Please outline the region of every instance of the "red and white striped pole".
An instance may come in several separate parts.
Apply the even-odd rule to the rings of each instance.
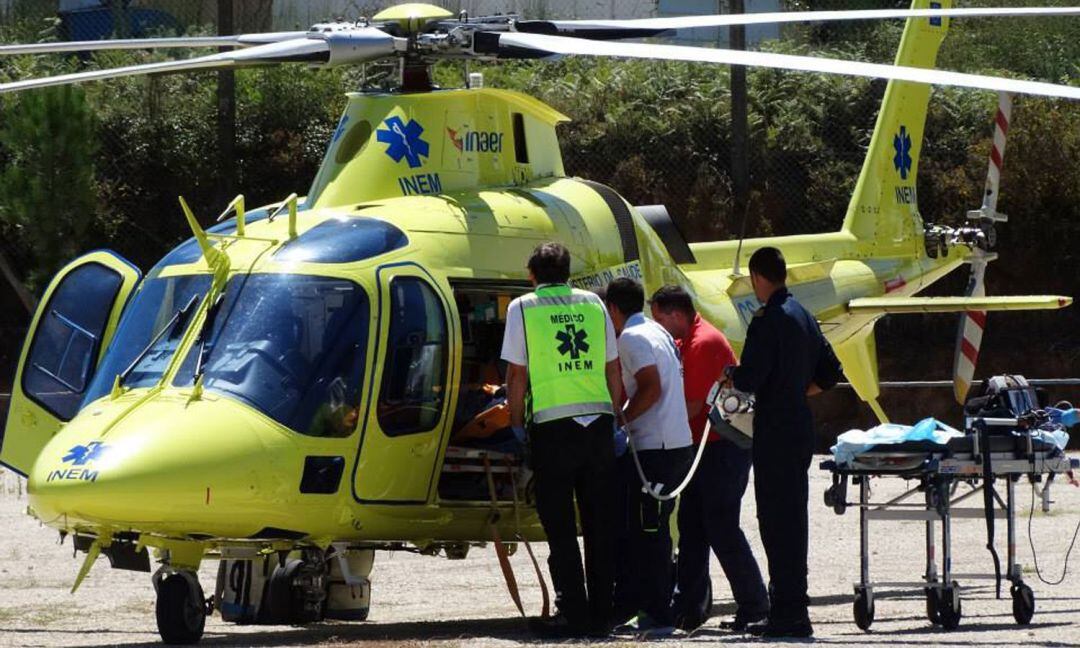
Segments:
[[[957,343],[954,360],[954,397],[960,405],[965,402],[974,376],[987,319],[987,311],[968,311],[960,317]],[[981,210],[969,213],[969,218],[981,220],[1004,221],[1006,217],[997,215],[997,204],[1007,136],[1011,119],[1012,95],[1000,92],[998,108],[995,117],[995,125]],[[970,259],[972,269],[965,295],[973,297],[985,297],[985,274],[987,263],[995,257],[976,247]]]

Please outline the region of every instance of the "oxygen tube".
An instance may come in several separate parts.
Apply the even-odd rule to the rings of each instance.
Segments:
[[[697,470],[712,427],[711,422],[707,420],[694,460],[683,481],[671,492],[665,495],[661,494],[662,485],[654,485],[650,483],[645,475],[636,451],[632,437],[627,431],[628,445],[639,477],[645,492],[658,501],[669,501],[676,498],[689,484]]]

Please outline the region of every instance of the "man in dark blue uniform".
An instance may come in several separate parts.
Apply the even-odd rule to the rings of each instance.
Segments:
[[[813,420],[806,397],[835,386],[841,375],[841,366],[812,314],[796,301],[786,288],[786,264],[780,250],[769,247],[755,251],[748,264],[754,293],[764,306],[756,312],[749,326],[739,366],[730,375],[736,389],[756,395],[752,457],[759,529],[767,557],[771,589],[771,606],[768,621],[750,626],[749,633],[771,637],[810,637],[813,631],[808,615],[807,577],[808,531],[808,472],[814,446]]]

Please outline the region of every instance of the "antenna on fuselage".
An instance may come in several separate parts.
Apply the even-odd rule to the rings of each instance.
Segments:
[[[188,224],[203,254],[208,266],[214,274],[215,284],[224,285],[230,265],[228,258],[224,251],[214,247],[205,231],[198,222],[192,211],[184,198],[179,196],[179,202]]]
[[[740,229],[738,243],[733,263],[732,276],[741,276],[740,266],[741,254],[745,237],[747,224],[749,213],[749,201],[747,201],[744,207],[744,211]]]

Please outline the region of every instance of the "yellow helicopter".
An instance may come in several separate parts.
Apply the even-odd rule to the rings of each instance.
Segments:
[[[1072,299],[1055,296],[984,297],[979,270],[966,297],[924,298],[915,294],[966,263],[985,270],[994,239],[996,183],[969,228],[929,227],[920,219],[915,185],[931,83],[1080,99],[1080,88],[934,70],[935,59],[951,19],[966,16],[1079,15],[1077,8],[953,9],[949,2],[916,0],[911,10],[785,13],[610,21],[529,21],[510,16],[470,17],[420,3],[392,7],[365,22],[316,25],[311,31],[193,39],[162,39],[2,46],[0,55],[129,48],[229,46],[233,51],[181,60],[2,83],[0,93],[137,74],[289,63],[336,65],[395,59],[401,68],[397,91],[352,93],[309,192],[251,212],[238,196],[209,230],[180,200],[194,237],[170,252],[145,275],[111,251],[92,252],[67,265],[48,286],[23,348],[0,448],[0,462],[28,478],[30,513],[87,552],[74,587],[103,553],[114,568],[150,571],[153,557],[158,631],[169,644],[197,642],[212,609],[237,622],[283,623],[366,618],[374,550],[403,548],[461,559],[472,542],[537,540],[544,537],[529,496],[527,471],[516,454],[485,444],[499,428],[497,352],[509,300],[530,290],[523,262],[537,242],[558,239],[572,250],[574,284],[594,288],[619,275],[639,278],[650,291],[667,282],[690,290],[701,312],[740,346],[757,300],[741,267],[755,248],[778,245],[790,263],[790,288],[819,318],[855,389],[880,417],[873,325],[888,312],[975,312],[1066,307]],[[759,66],[890,79],[872,141],[841,230],[813,235],[687,244],[662,206],[634,207],[607,186],[565,175],[555,128],[568,118],[529,96],[491,88],[434,89],[429,68],[436,60],[542,58],[568,55],[650,58]],[[629,41],[673,30],[739,24],[857,19],[907,19],[895,66]],[[207,599],[195,574],[207,558],[222,561],[214,594]]]

